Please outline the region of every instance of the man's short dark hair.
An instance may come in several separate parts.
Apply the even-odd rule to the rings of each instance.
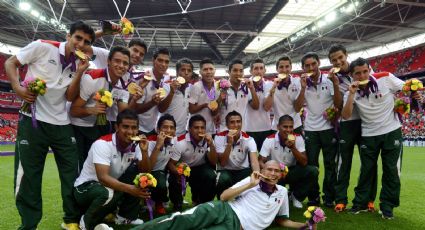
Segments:
[[[250,63],[250,70],[252,70],[254,65],[254,64],[258,63],[262,63],[265,67],[265,64],[263,60],[259,58],[258,58],[254,60]]]
[[[230,117],[235,116],[239,116],[241,119],[242,121],[242,117],[241,114],[234,110],[232,111],[227,114],[225,118],[226,122],[226,124],[227,126],[230,118]]]
[[[119,52],[127,56],[128,56],[128,57],[130,61],[130,52],[126,47],[120,46],[115,46],[113,47],[112,47],[110,51],[108,56],[108,60],[111,61],[113,56],[114,56],[115,53]]]
[[[183,59],[179,59],[176,63],[176,72],[178,72],[183,64],[189,64],[191,67],[193,73],[193,71],[194,67],[192,61],[188,58],[181,58]]]
[[[192,74],[192,80],[195,81],[199,80],[200,77],[198,76],[200,75],[194,72]]]
[[[203,65],[206,64],[210,64],[214,65],[214,63],[211,59],[207,58],[205,58],[202,60],[201,61],[199,65],[200,69],[202,70]]]
[[[172,121],[174,125],[175,128],[176,126],[176,122],[173,116],[167,113],[163,115],[159,118],[159,119],[157,123],[157,129],[159,130],[162,125],[163,125],[164,121]]]
[[[302,58],[301,61],[301,65],[304,66],[304,62],[309,58],[312,58],[319,62],[320,60],[318,54],[314,52],[310,52],[306,53]]]
[[[331,46],[328,53],[328,58],[331,59],[330,56],[332,54],[336,52],[341,51],[346,55],[347,55],[347,51],[345,47],[343,45],[339,44],[335,44]]]
[[[84,32],[85,33],[90,35],[91,39],[91,44],[93,44],[95,40],[96,36],[94,31],[92,27],[89,25],[80,20],[75,22],[70,25],[70,35],[73,35],[75,32],[79,30]]]
[[[356,59],[350,63],[350,68],[349,66],[350,73],[353,73],[354,72],[354,68],[358,66],[360,66],[367,65],[369,68],[369,62],[365,59],[360,57]]]
[[[276,69],[278,69],[280,61],[289,61],[289,64],[292,65],[292,61],[290,57],[286,55],[285,55],[281,57],[277,60],[276,65]]]
[[[202,115],[198,114],[195,114],[197,115],[192,115],[194,116],[190,117],[188,124],[189,128],[191,128],[195,122],[200,121],[201,121],[205,124],[203,125],[206,125],[206,121],[204,117]]]
[[[238,59],[234,59],[236,60],[232,60],[229,64],[228,67],[229,73],[233,67],[233,65],[237,64],[241,64],[243,67],[243,62],[240,60]]]
[[[140,39],[133,39],[129,42],[128,47],[128,48],[132,48],[131,47],[136,45],[144,48],[145,52],[147,52],[147,46],[145,42]]]
[[[278,125],[279,125],[284,122],[287,121],[291,121],[293,122],[294,120],[290,115],[286,114],[284,115],[279,118]]]
[[[156,49],[153,54],[153,58],[154,60],[159,56],[157,55],[162,54],[165,55],[170,56],[170,53],[168,49],[164,47],[159,47],[161,48]]]
[[[136,112],[130,109],[124,109],[124,110],[118,113],[117,118],[116,124],[117,126],[122,123],[123,120],[125,119],[132,120],[136,120],[138,126],[139,122],[138,116]]]

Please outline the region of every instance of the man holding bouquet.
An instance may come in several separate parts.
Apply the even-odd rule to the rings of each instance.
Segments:
[[[72,101],[78,94],[81,78],[90,63],[86,60],[78,61],[75,54],[77,50],[83,50],[92,44],[95,38],[93,28],[81,21],[71,24],[66,42],[39,40],[32,42],[6,61],[5,68],[13,89],[19,97],[27,103],[32,104],[32,114],[21,111],[21,117],[19,122],[15,153],[15,187],[16,205],[21,217],[21,224],[20,229],[36,229],[42,217],[42,199],[41,195],[42,175],[49,146],[53,150],[61,181],[61,191],[63,203],[64,218],[63,229],[78,230],[79,211],[72,194],[73,183],[77,175],[77,166],[78,162],[76,141],[74,135],[66,108],[66,101]],[[23,65],[28,65],[28,70],[25,78],[40,78],[46,83],[47,91],[43,96],[35,94],[25,87],[21,86],[19,81],[20,77],[17,68]]]
[[[183,197],[182,196],[182,185],[181,176],[178,172],[176,166],[177,163],[182,163],[186,164],[190,167],[191,171],[188,181],[191,188],[192,200],[192,204],[194,205],[213,200],[215,195],[215,190],[216,174],[215,169],[217,158],[214,142],[210,134],[206,134],[206,120],[200,115],[194,115],[189,120],[189,132],[178,137],[174,152],[168,164],[168,168],[170,172],[169,183],[169,190],[170,198],[174,205],[174,209],[180,211],[182,210]]]
[[[90,230],[102,222],[105,216],[119,208],[115,221],[116,224],[142,224],[143,222],[138,216],[140,209],[140,198],[149,198],[150,194],[147,190],[136,187],[133,183],[134,179],[139,172],[148,172],[150,169],[150,163],[148,153],[148,142],[146,137],[142,136],[138,144],[131,139],[138,136],[138,118],[136,113],[131,110],[127,109],[119,113],[117,117],[116,132],[102,137],[93,143],[81,173],[75,182],[74,195],[84,214],[81,218],[80,223],[80,228]]]
[[[356,214],[360,212],[367,211],[367,206],[369,199],[370,190],[373,186],[374,170],[376,166],[379,154],[381,153],[383,171],[382,180],[382,186],[380,194],[380,211],[384,219],[393,219],[393,208],[398,207],[400,202],[400,181],[402,150],[402,141],[401,124],[394,110],[394,96],[396,92],[402,90],[404,82],[393,75],[389,73],[382,73],[371,77],[369,64],[367,60],[362,58],[358,58],[350,64],[350,72],[354,81],[349,87],[349,91],[345,93],[344,98],[345,103],[342,112],[342,116],[345,120],[350,117],[354,108],[358,110],[361,119],[362,135],[360,142],[360,153],[361,169],[357,187],[355,189],[355,197],[353,200],[353,206],[350,212]],[[422,97],[417,92],[412,96],[417,99]]]
[[[337,169],[336,167],[337,174],[335,186],[335,193],[336,195],[335,200],[336,204],[335,209],[337,213],[345,210],[348,202],[347,191],[349,184],[353,153],[356,144],[360,149],[361,127],[361,121],[357,109],[353,109],[351,116],[347,119],[342,119],[340,122],[340,131],[339,146],[337,156]],[[333,66],[334,75],[339,78],[339,87],[341,95],[344,95],[348,90],[349,86],[353,80],[349,72],[349,64],[347,60],[347,51],[345,47],[339,44],[331,46],[328,53],[328,57]],[[377,183],[375,179],[371,191],[370,199],[368,203],[368,210],[372,212],[374,211],[374,202],[376,195],[376,190]],[[377,178],[377,167],[374,168],[375,174],[374,178]]]
[[[251,79],[244,79],[244,68],[242,60],[233,60],[229,65],[228,70],[229,78],[229,82],[225,79],[220,79],[218,87],[219,89],[217,93],[220,95],[217,100],[218,105],[219,103],[220,124],[219,131],[223,131],[227,130],[225,118],[228,113],[232,111],[237,111],[243,116],[244,116],[248,106],[257,111],[259,107],[259,102],[258,97]],[[231,83],[226,87],[222,87],[224,82]]]
[[[323,181],[323,201],[325,206],[333,208],[334,204],[335,194],[334,184],[336,180],[335,165],[335,159],[337,151],[337,134],[331,121],[327,120],[324,115],[324,111],[328,108],[339,108],[342,104],[342,97],[340,93],[334,93],[339,91],[339,79],[334,75],[328,75],[321,72],[319,68],[320,64],[319,56],[315,53],[309,52],[302,57],[301,62],[302,67],[305,72],[301,76],[301,87],[300,98],[301,102],[306,104],[307,114],[304,125],[306,145],[306,151],[308,158],[308,164],[314,166],[319,167],[319,155],[322,150],[325,171],[325,175]],[[313,186],[314,193],[309,196],[309,205],[320,205],[320,188],[318,180]]]
[[[127,48],[116,46],[111,49],[108,58],[108,67],[104,69],[96,69],[88,71],[83,77],[81,81],[80,92],[79,96],[72,102],[70,110],[71,120],[74,130],[79,152],[79,171],[81,171],[82,167],[92,143],[99,137],[108,133],[112,130],[109,122],[109,118],[118,116],[112,108],[115,104],[118,108],[118,111],[122,111],[128,107],[129,93],[124,89],[115,86],[127,72],[129,65],[130,54]],[[94,97],[101,90],[107,91],[111,93],[113,102],[110,106]],[[140,94],[135,94],[130,104],[133,109],[135,106],[135,101],[140,98]],[[99,116],[105,116],[107,120],[99,121]]]

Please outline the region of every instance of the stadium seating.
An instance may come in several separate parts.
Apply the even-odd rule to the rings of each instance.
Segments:
[[[17,113],[0,113],[0,141],[3,141],[12,142],[16,140],[18,117],[19,117]]]
[[[370,63],[375,72],[385,71],[387,72],[391,72],[397,75],[401,75],[409,72],[425,68],[424,64],[425,62],[425,47],[418,47],[416,48],[410,49],[384,56],[373,58],[369,60]]]

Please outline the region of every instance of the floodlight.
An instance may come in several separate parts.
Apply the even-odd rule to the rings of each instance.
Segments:
[[[317,25],[319,28],[323,27],[327,24],[325,20],[320,20],[317,24]]]
[[[27,11],[30,10],[31,6],[28,2],[23,1],[19,3],[19,9],[23,11]]]
[[[31,12],[31,16],[32,15],[37,18],[41,15],[40,14],[37,10],[32,10]]]
[[[327,22],[331,22],[335,20],[337,15],[336,14],[334,11],[332,12],[327,15],[326,15],[325,19]]]

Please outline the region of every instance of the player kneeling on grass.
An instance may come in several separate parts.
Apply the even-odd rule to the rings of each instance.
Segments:
[[[319,171],[317,167],[309,165],[307,165],[308,159],[305,150],[305,144],[302,136],[293,133],[294,121],[290,115],[284,115],[280,117],[277,127],[278,132],[266,138],[260,152],[260,166],[264,167],[264,163],[269,156],[271,159],[283,164],[289,168],[289,173],[279,182],[290,184],[292,191],[292,199],[294,207],[298,208],[302,208],[302,202],[308,195],[313,196],[313,183],[317,183]]]
[[[168,174],[167,165],[170,159],[174,154],[175,150],[175,144],[178,138],[175,138],[176,126],[176,122],[173,117],[169,114],[164,114],[158,119],[156,132],[159,134],[148,136],[149,144],[148,150],[150,161],[152,171],[150,173],[155,177],[157,181],[157,185],[152,191],[152,199],[155,203],[155,210],[156,214],[161,215],[167,214],[163,203],[168,202],[167,189],[167,178]]]
[[[146,230],[153,229],[158,230],[167,229],[217,229],[236,230],[245,229],[250,230],[265,229],[275,220],[281,226],[292,228],[300,228],[307,227],[307,223],[294,222],[288,219],[289,215],[289,210],[287,189],[277,184],[281,176],[281,171],[279,162],[271,160],[264,164],[264,167],[261,172],[255,171],[248,177],[237,183],[233,186],[224,191],[221,195],[221,201],[208,202],[197,206],[182,213],[178,212],[171,215],[165,216],[158,218],[136,227],[132,230],[141,229]],[[314,223],[313,228],[317,228]]]
[[[178,170],[176,166],[179,162],[187,164],[191,170],[190,177],[187,178],[191,188],[192,200],[192,204],[195,205],[213,200],[216,193],[215,191],[216,175],[214,168],[217,162],[217,156],[213,139],[210,134],[206,133],[206,121],[200,114],[195,114],[189,120],[189,131],[185,134],[179,136],[176,144],[174,153],[168,163],[168,167],[170,172],[169,183],[169,192],[170,200],[173,202],[175,211],[181,211],[183,202],[182,189],[182,176],[179,176]]]
[[[84,214],[81,218],[80,223],[80,228],[84,230],[99,229],[112,229],[101,223],[106,215],[113,212],[118,208],[118,213],[115,220],[115,224],[140,224],[144,222],[138,218],[138,214],[140,209],[139,198],[149,198],[150,194],[147,190],[138,188],[133,185],[133,180],[139,172],[148,172],[150,169],[150,163],[148,153],[148,142],[146,138],[142,136],[138,144],[131,140],[138,134],[138,118],[136,113],[127,109],[117,115],[116,132],[102,137],[93,143],[91,147],[81,173],[74,185],[74,195],[78,203]]]

